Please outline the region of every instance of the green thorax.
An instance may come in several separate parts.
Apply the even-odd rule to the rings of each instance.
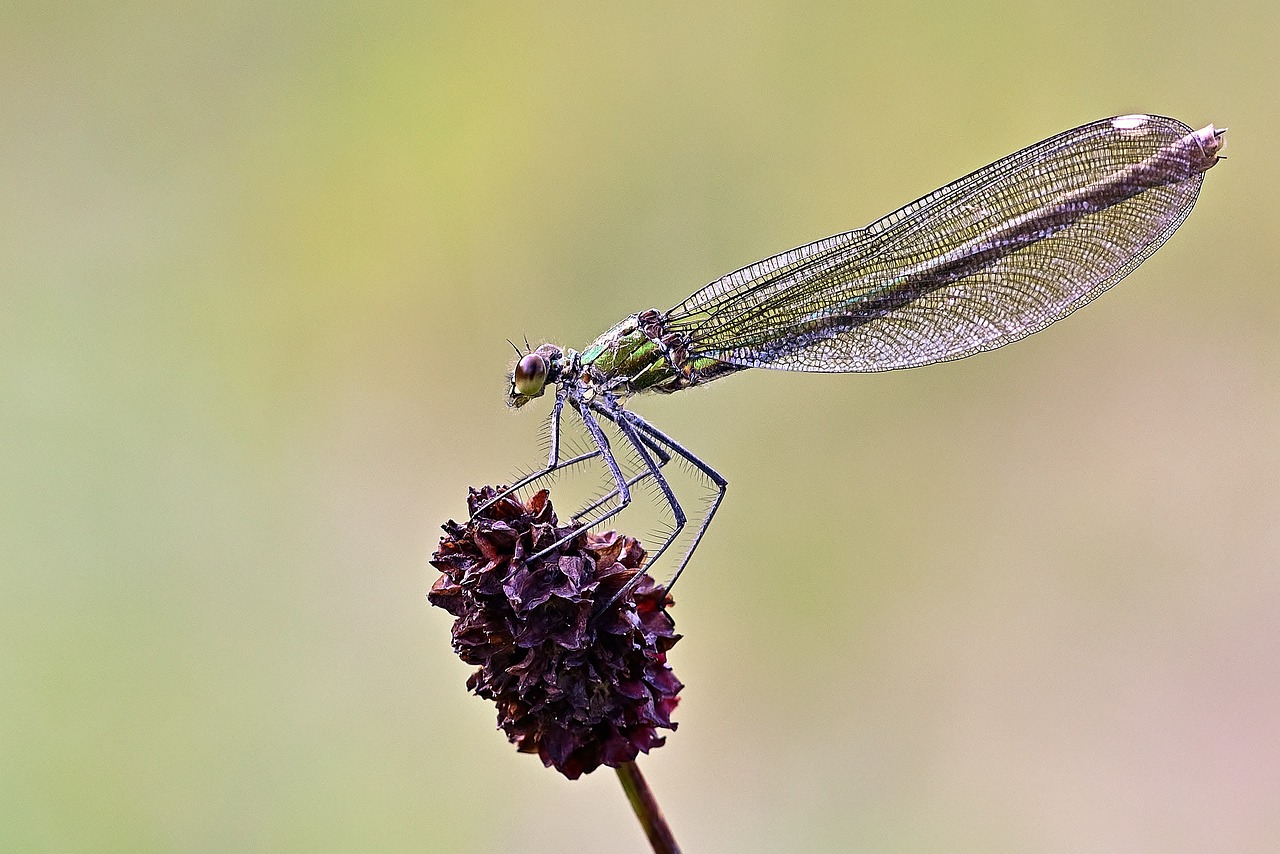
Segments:
[[[632,315],[610,329],[585,348],[581,354],[581,365],[594,375],[597,382],[623,395],[649,391],[672,391],[679,387],[680,375],[672,366],[655,343],[641,329],[636,315]]]

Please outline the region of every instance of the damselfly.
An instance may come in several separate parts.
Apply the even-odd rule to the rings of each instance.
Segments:
[[[890,370],[961,358],[1020,339],[1075,311],[1130,273],[1171,235],[1190,213],[1206,170],[1216,164],[1224,132],[1211,125],[1196,131],[1176,120],[1153,115],[1128,115],[1091,122],[1023,149],[927,195],[864,228],[839,234],[760,261],[711,283],[668,311],[649,309],[627,317],[579,352],[546,342],[521,357],[510,374],[509,405],[520,407],[555,384],[548,464],[509,487],[522,489],[561,469],[599,458],[608,469],[612,485],[604,496],[576,513],[572,532],[528,559],[539,557],[626,509],[637,481],[653,478],[675,523],[649,563],[669,549],[689,520],[662,469],[675,456],[681,457],[714,487],[714,494],[666,588],[673,586],[703,537],[725,495],[728,480],[682,444],[623,406],[630,396],[648,392],[672,393],[754,367],[817,372],[864,372]],[[561,460],[561,416],[566,403],[577,414],[591,439],[589,451]],[[611,422],[639,460],[639,474],[624,476],[600,422]]]

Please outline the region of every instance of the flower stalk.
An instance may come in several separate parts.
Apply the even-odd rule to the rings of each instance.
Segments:
[[[655,854],[679,854],[680,849],[650,788],[635,762],[627,762],[615,768],[626,794],[638,818]]]

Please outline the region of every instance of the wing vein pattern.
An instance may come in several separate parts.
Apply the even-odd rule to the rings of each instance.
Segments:
[[[1204,171],[1216,162],[1203,134],[1171,118],[1146,115],[1101,120],[1057,135],[996,162],[931,193],[865,228],[830,237],[753,264],[708,285],[666,314],[667,328],[686,335],[691,353],[742,366],[818,372],[881,371],[959,358],[1015,341],[1078,309],[1124,277],[1162,244],[1189,214],[1198,194]]]

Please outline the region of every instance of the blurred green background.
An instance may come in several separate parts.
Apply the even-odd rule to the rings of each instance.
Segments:
[[[588,852],[646,850],[611,772],[570,783],[508,746],[449,648],[449,616],[425,603],[439,523],[463,514],[465,489],[535,463],[545,401],[513,415],[502,403],[512,337],[580,346],[631,311],[671,305],[721,273],[810,240],[855,227],[1021,146],[1098,117],[1146,110],[1231,128],[1226,161],[1208,175],[1198,208],[1171,242],[1114,291],[1052,330],[995,353],[927,369],[872,376],[808,376],[761,371],[634,407],[715,463],[733,482],[722,515],[677,592],[683,640],[672,661],[687,686],[670,743],[642,763],[687,851],[1264,852],[1280,844],[1280,340],[1277,4],[1258,1],[1215,9],[1198,3],[573,4],[7,3],[0,17],[0,851]]]

